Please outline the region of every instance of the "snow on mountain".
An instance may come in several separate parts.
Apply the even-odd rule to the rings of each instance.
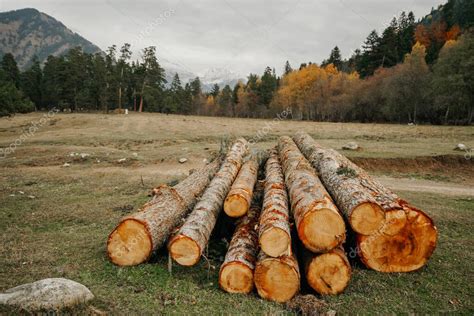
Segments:
[[[246,81],[243,79],[241,79],[239,75],[225,68],[210,68],[201,75],[199,76],[201,80],[203,88],[203,91],[210,91],[215,84],[219,85],[221,89],[227,85],[231,86],[233,88],[239,80]]]

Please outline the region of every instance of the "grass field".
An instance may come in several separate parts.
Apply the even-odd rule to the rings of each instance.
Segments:
[[[150,114],[112,115],[90,114],[57,114],[16,145],[16,149],[0,160],[0,291],[24,283],[48,277],[67,277],[88,286],[96,297],[92,303],[96,309],[114,314],[206,313],[211,314],[260,314],[291,313],[285,306],[264,301],[254,294],[247,296],[225,294],[219,289],[217,283],[218,270],[225,254],[225,242],[212,239],[208,255],[209,263],[203,260],[195,267],[183,268],[174,264],[170,276],[166,251],[159,252],[150,263],[128,268],[115,267],[107,259],[105,253],[105,239],[121,217],[134,211],[145,202],[150,188],[161,183],[172,183],[186,176],[189,170],[200,166],[218,150],[221,139],[239,136],[259,138],[256,147],[269,149],[279,136],[305,130],[322,144],[338,149],[347,141],[357,141],[363,150],[343,153],[367,169],[399,194],[432,216],[439,230],[438,247],[427,266],[417,272],[405,274],[381,274],[365,269],[355,262],[352,283],[342,295],[322,298],[328,304],[323,308],[344,314],[355,313],[412,313],[457,312],[467,314],[474,313],[473,295],[474,291],[474,238],[472,230],[474,226],[474,156],[452,150],[458,142],[474,147],[474,127],[447,127],[322,123],[219,118]],[[34,123],[39,122],[43,114],[37,113],[0,119],[0,148],[4,149],[17,140]],[[177,162],[181,156],[190,159],[184,165]]]

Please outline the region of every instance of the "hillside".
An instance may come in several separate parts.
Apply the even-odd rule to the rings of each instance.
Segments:
[[[102,50],[95,45],[69,29],[63,24],[52,17],[35,9],[27,8],[18,10],[0,13],[0,56],[9,53],[14,55],[20,69],[26,69],[30,64],[34,56],[37,55],[40,61],[44,62],[49,55],[58,56],[73,47],[80,46],[86,53],[94,53]]]

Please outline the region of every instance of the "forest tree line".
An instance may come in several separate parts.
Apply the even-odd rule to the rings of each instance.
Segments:
[[[361,49],[355,50],[350,58],[342,59],[340,49],[335,46],[327,59],[319,64],[307,62],[294,69],[286,62],[282,76],[277,76],[274,68],[267,67],[261,75],[249,74],[246,81],[221,88],[216,84],[210,92],[204,92],[198,77],[184,84],[176,73],[171,83],[166,83],[164,70],[160,65],[153,46],[144,49],[140,60],[132,61],[130,44],[109,47],[105,53],[87,54],[77,47],[60,56],[49,56],[43,66],[36,58],[28,70],[20,72],[12,55],[4,54],[0,69],[0,115],[56,108],[60,110],[83,111],[108,111],[118,109],[153,112],[220,116],[266,118],[273,117],[284,109],[291,108],[293,119],[325,121],[342,121],[453,124],[471,124],[474,110],[474,56],[473,5],[471,1],[451,0],[417,23],[412,12],[403,12],[389,23],[380,36],[375,30],[369,34]]]

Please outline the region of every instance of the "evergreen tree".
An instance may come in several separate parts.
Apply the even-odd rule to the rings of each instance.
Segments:
[[[287,60],[285,64],[284,70],[284,74],[286,75],[290,73],[293,70],[288,60]]]
[[[20,83],[21,89],[25,94],[34,104],[36,108],[41,108],[42,104],[43,77],[43,73],[40,64],[36,54],[33,59],[31,67],[20,75],[21,79]]]
[[[220,91],[220,88],[218,84],[214,84],[214,85],[210,93],[210,95],[211,95],[215,98],[219,95]]]
[[[13,55],[10,53],[8,53],[3,56],[1,65],[4,72],[5,80],[11,82],[15,85],[16,88],[19,88],[20,84],[20,72],[16,62]]]

